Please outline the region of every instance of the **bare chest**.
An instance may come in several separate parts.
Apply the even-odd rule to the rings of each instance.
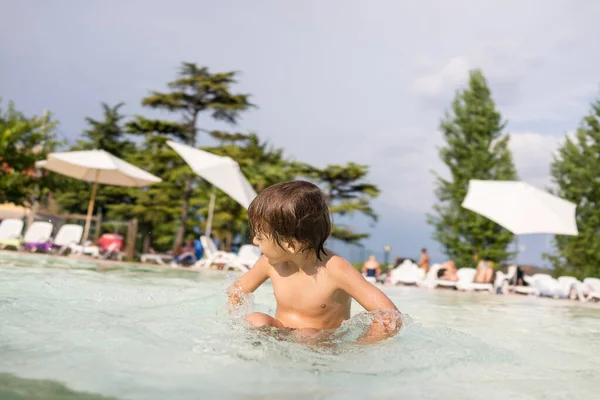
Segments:
[[[284,277],[280,276],[275,276],[271,278],[277,303],[277,307],[279,312],[292,312],[301,314],[307,317],[317,317],[327,315],[333,313],[337,314],[341,312],[345,314],[345,309],[349,307],[350,302],[347,294],[339,289],[329,280],[325,274],[319,274],[312,276],[301,274],[295,274]]]

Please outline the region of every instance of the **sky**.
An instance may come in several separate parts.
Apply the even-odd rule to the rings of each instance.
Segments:
[[[574,132],[592,100],[598,97],[600,63],[599,28],[600,2],[562,0],[452,0],[303,1],[103,0],[34,0],[30,1],[6,0],[0,2],[0,98],[15,101],[17,108],[31,115],[49,109],[60,122],[60,136],[72,142],[85,130],[85,116],[101,117],[100,103],[125,102],[124,113],[151,115],[139,102],[151,90],[166,90],[166,82],[174,79],[181,62],[194,62],[216,71],[240,71],[235,91],[250,94],[258,108],[245,114],[236,127],[222,126],[205,118],[200,121],[201,128],[217,128],[256,133],[295,158],[318,166],[353,161],[370,165],[369,180],[379,185],[383,193],[373,204],[380,218],[374,227],[359,217],[349,223],[372,234],[364,250],[381,256],[384,244],[392,246],[392,256],[417,257],[422,246],[428,248],[434,262],[445,259],[440,246],[431,239],[432,229],[424,222],[435,201],[433,172],[447,173],[436,150],[443,142],[438,126],[457,89],[465,85],[470,68],[483,68],[497,106],[507,121],[514,158],[520,179],[545,189],[550,183],[549,168],[553,153],[569,132]],[[542,265],[541,253],[551,250],[549,235],[521,236],[519,262]],[[362,253],[345,249],[353,259]]]

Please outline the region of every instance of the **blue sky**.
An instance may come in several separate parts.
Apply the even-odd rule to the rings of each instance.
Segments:
[[[366,247],[381,254],[384,244],[391,244],[393,255],[417,257],[421,247],[428,247],[434,260],[443,260],[439,246],[431,240],[431,231],[424,219],[434,202],[432,170],[445,174],[435,148],[443,143],[437,126],[456,89],[464,85],[469,68],[481,67],[488,79],[499,108],[507,120],[517,169],[522,179],[540,187],[548,186],[551,155],[567,133],[574,130],[598,92],[600,62],[598,17],[600,3],[550,0],[504,1],[455,0],[451,1],[240,1],[146,0],[28,1],[7,0],[0,3],[0,57],[0,97],[15,101],[19,109],[32,114],[49,108],[60,122],[60,133],[71,141],[83,131],[85,116],[100,117],[100,101],[114,104],[124,100],[126,114],[149,113],[140,107],[140,99],[151,90],[164,90],[166,82],[174,78],[180,62],[189,61],[208,66],[214,71],[240,70],[238,91],[250,93],[259,108],[245,115],[236,130],[256,132],[300,160],[319,165],[355,161],[371,165],[370,179],[384,191],[374,205],[381,219],[374,229],[359,218],[353,223],[374,233]],[[549,236],[537,235],[519,239],[525,249],[520,258],[521,262],[541,263],[541,252],[549,250]],[[205,129],[218,126],[207,119],[200,122]]]

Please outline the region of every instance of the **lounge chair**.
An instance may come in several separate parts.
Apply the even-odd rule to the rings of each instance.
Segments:
[[[396,285],[400,284],[405,285],[416,285],[425,278],[425,274],[423,269],[421,269],[418,265],[407,259],[402,262],[399,266],[390,271],[389,276],[389,281],[392,285]]]
[[[480,283],[474,282],[476,272],[476,268],[461,268],[457,270],[457,275],[459,279],[456,285],[456,289],[464,291],[487,291],[491,293],[495,293],[494,285],[490,283]]]
[[[152,262],[160,265],[181,266],[181,261],[186,261],[185,265],[195,264],[201,256],[203,252],[202,245],[197,241],[199,240],[194,240],[194,251],[187,251],[182,253],[178,256],[174,256],[172,252],[164,253],[145,253],[140,256],[141,262],[149,263]]]
[[[573,300],[578,300],[584,301],[583,294],[584,285],[581,281],[574,277],[570,276],[562,276],[557,279],[560,286],[560,298],[567,298]],[[580,293],[583,295],[580,298]]]
[[[247,244],[241,246],[239,250],[236,258],[232,261],[226,264],[225,268],[230,269],[234,269],[242,271],[246,271],[250,269],[259,260],[262,255],[259,247],[254,245]]]
[[[61,255],[71,248],[72,245],[78,244],[81,240],[83,233],[83,227],[75,224],[65,224],[59,228],[54,240],[49,240],[45,242],[25,243],[24,249],[30,251],[39,251],[48,253],[51,252],[55,252]]]
[[[4,219],[0,224],[0,249],[5,249],[3,248],[10,247],[19,248],[21,243],[21,236],[24,224],[22,220],[16,219]]]
[[[515,277],[517,272],[517,265],[510,265],[507,272],[501,285],[503,288],[503,293],[506,293],[512,291],[519,294],[539,296],[540,295],[539,291],[533,284],[535,280],[528,276],[524,275],[523,277],[524,281],[530,286],[519,286],[514,284]]]
[[[539,296],[546,297],[559,298],[561,295],[561,288],[559,282],[550,275],[548,274],[541,274],[537,273],[530,277],[526,276],[524,278],[532,288],[533,287],[538,290]]]
[[[245,245],[241,247],[238,254],[218,250],[213,240],[205,236],[201,236],[200,240],[204,251],[203,258],[197,261],[194,266],[202,268],[209,268],[213,265],[222,265],[224,270],[231,269],[238,270],[242,272],[248,271],[260,257],[260,251],[257,246],[251,245]]]
[[[52,223],[43,221],[37,221],[32,223],[30,227],[27,230],[23,239],[24,247],[27,251],[35,252],[43,245],[50,241],[51,236],[53,228]]]
[[[144,253],[146,254],[142,254],[140,258],[142,263],[149,263],[153,262],[160,265],[164,265],[172,261],[174,257],[172,254],[168,253]]]
[[[218,250],[213,240],[205,236],[201,236],[200,238],[204,253],[202,258],[196,262],[195,267],[208,268],[214,264],[224,264],[229,261],[233,261],[236,257],[236,253],[227,252]]]
[[[586,297],[586,300],[600,300],[600,279],[596,278],[586,278],[583,280],[583,284],[588,286],[589,287],[589,291]]]
[[[530,278],[530,282],[533,282],[533,286],[539,291],[540,296],[565,299],[566,298],[577,299],[581,290],[579,287],[583,283],[573,277],[563,276],[555,279],[546,274],[535,274]]]
[[[425,279],[417,282],[417,285],[420,287],[431,289],[439,287],[452,288],[456,288],[457,282],[459,281],[452,281],[448,280],[438,279],[437,273],[442,266],[442,264],[433,264],[429,269],[426,275]]]
[[[87,255],[96,258],[108,259],[115,258],[118,260],[122,260],[123,256],[122,252],[123,242],[124,238],[120,235],[111,233],[105,233],[98,240],[97,245],[93,245],[91,241],[87,241],[82,244],[72,244],[69,246],[73,255]]]

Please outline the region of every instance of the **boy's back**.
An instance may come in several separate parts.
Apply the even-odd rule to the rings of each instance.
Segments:
[[[350,318],[350,307],[352,298],[356,299],[367,311],[386,310],[381,326],[373,326],[364,336],[365,341],[376,341],[392,335],[400,328],[401,321],[396,307],[381,291],[367,281],[354,267],[341,257],[322,247],[331,233],[331,222],[326,198],[318,187],[308,182],[294,181],[272,186],[266,189],[254,200],[249,209],[249,226],[254,243],[259,246],[263,255],[253,268],[241,277],[229,290],[230,302],[234,304],[242,302],[240,292],[251,293],[269,278],[272,282],[278,307],[274,318],[263,313],[252,313],[245,319],[254,326],[270,326],[315,331],[338,328],[344,320]]]

